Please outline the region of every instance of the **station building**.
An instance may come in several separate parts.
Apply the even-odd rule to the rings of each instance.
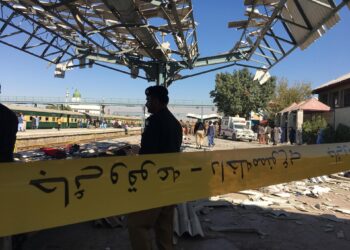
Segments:
[[[331,114],[329,123],[335,127],[337,127],[340,123],[345,125],[350,126],[350,115],[349,117],[350,109],[350,72],[334,80],[332,80],[314,89],[312,93],[314,94],[318,94],[319,101],[331,107]]]

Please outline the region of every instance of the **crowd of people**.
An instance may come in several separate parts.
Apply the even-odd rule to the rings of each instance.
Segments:
[[[205,137],[207,137],[207,145],[209,148],[215,146],[214,138],[220,136],[220,126],[219,122],[203,121],[199,119],[196,123],[188,121],[185,122],[181,120],[180,121],[183,131],[183,139],[184,143],[191,143],[191,136],[195,136],[196,148],[201,149],[205,142]],[[271,125],[268,123],[266,124],[260,124],[253,126],[252,130],[256,133],[259,144],[271,144],[276,145],[284,143],[296,144],[298,135],[297,131],[293,127],[289,127],[287,132],[287,127],[282,127],[275,125]]]
[[[26,129],[26,121],[23,114],[22,113],[18,113],[20,114],[17,114],[18,124],[18,131],[20,131],[24,132]]]
[[[203,146],[205,137],[208,137],[208,148],[215,146],[214,138],[220,134],[220,123],[216,122],[199,120],[195,123],[178,121],[167,107],[169,101],[168,90],[162,86],[151,86],[146,89],[145,93],[147,102],[146,107],[151,115],[146,119],[145,126],[141,139],[140,155],[154,154],[173,153],[180,152],[182,142],[190,142],[192,134],[196,139],[196,145],[199,150]],[[128,214],[128,225],[129,237],[131,244],[133,250],[149,250],[153,249],[152,239],[154,239],[158,249],[165,249],[169,250],[173,249],[173,227],[174,205],[169,205],[135,212]],[[0,123],[1,127],[0,132],[0,162],[9,162],[13,161],[13,152],[16,139],[17,127],[19,131],[24,131],[25,127],[25,120],[23,114],[16,115],[6,107],[0,104]],[[285,142],[288,134],[290,144],[294,144],[296,139],[296,132],[294,128],[290,127],[288,133],[286,126],[283,128],[268,124],[261,124],[253,127],[258,136],[259,143],[264,144],[272,143],[275,145]],[[101,120],[89,121],[88,125],[104,128],[107,121]],[[114,127],[124,127],[127,134],[128,124],[123,124],[116,120],[113,124]],[[33,127],[38,128],[38,117],[33,117]],[[60,117],[57,121],[59,130],[61,126],[62,121]],[[322,131],[320,130],[319,134],[321,138]]]
[[[25,131],[26,131],[27,122],[23,113],[19,113],[17,114],[16,114],[18,122],[18,131],[24,132]],[[31,129],[38,129],[39,127],[40,121],[40,117],[36,115],[36,116],[31,117]]]
[[[220,126],[218,122],[206,121],[203,122],[202,120],[198,119],[196,123],[194,123],[189,121],[183,122],[185,121],[180,120],[180,123],[182,127],[183,133],[183,139],[184,143],[190,143],[191,141],[191,136],[195,136],[196,144],[196,148],[200,150],[203,146],[205,142],[205,138],[206,136],[208,140],[208,144],[207,144],[209,148],[213,147],[215,145],[214,140],[214,138],[218,136],[220,132]]]
[[[277,145],[283,143],[288,143],[288,142],[292,145],[296,143],[296,131],[293,127],[289,127],[289,131],[287,133],[287,128],[285,127],[282,128],[276,125],[271,125],[267,123],[266,125],[262,124],[257,125],[253,127],[253,131],[257,134],[257,137],[259,144],[268,144],[272,143],[273,145]]]
[[[207,146],[210,148],[215,146],[214,138],[220,135],[220,122],[204,121],[198,118],[197,122],[184,121],[180,120],[183,134],[183,139],[184,143],[191,143],[191,136],[195,136],[196,148],[201,149],[205,143],[205,137],[207,137]],[[288,133],[286,128],[268,124],[260,124],[253,126],[252,130],[256,133],[259,144],[271,144],[276,145],[289,142],[292,145],[296,143],[297,131],[292,127],[288,127]],[[86,128],[104,128],[111,127],[124,129],[127,135],[129,128],[133,126],[114,119],[110,124],[104,119],[87,119]],[[26,121],[24,116],[21,112],[17,114],[18,124],[18,131],[22,132],[26,131]],[[31,122],[31,129],[39,129],[40,120],[40,116],[33,116]],[[62,119],[60,116],[57,120],[57,129],[60,130],[62,126]],[[78,128],[83,128],[84,124],[82,119],[78,119]]]
[[[127,132],[130,127],[134,127],[135,125],[132,121],[130,124],[123,122],[119,120],[113,120],[109,122],[107,120],[103,119],[88,119],[87,121],[86,128],[110,128],[108,127],[117,128],[121,128],[125,130],[127,134]],[[82,120],[79,120],[78,123],[78,127],[80,128],[84,128]]]
[[[187,121],[186,122],[179,120],[183,130],[183,139],[184,143],[191,143],[191,136],[195,136],[196,148],[201,149],[205,142],[205,137],[207,137],[207,145],[209,148],[215,146],[214,138],[220,136],[220,123],[218,122],[206,121],[199,120],[195,123]],[[293,145],[301,141],[301,138],[297,138],[301,137],[301,133],[292,127],[281,127],[267,123],[265,124],[259,124],[255,125],[252,129],[256,134],[256,138],[260,144],[269,144],[276,145],[284,143],[289,143]]]
[[[130,124],[126,123],[121,122],[123,121],[118,120],[114,120],[109,123],[104,119],[87,119],[87,121],[85,125],[82,118],[77,121],[77,127],[80,128],[105,128],[109,127],[118,128],[123,128],[127,134],[129,127],[133,127],[135,125],[132,123]],[[26,131],[27,123],[25,116],[21,113],[17,113],[16,116],[17,116],[18,124],[18,131],[20,132],[24,132]],[[39,116],[35,115],[36,116],[31,116],[30,120],[31,124],[31,129],[37,129],[39,128],[40,120],[41,119]],[[62,128],[63,119],[62,117],[58,117],[56,121],[56,129],[59,130]]]

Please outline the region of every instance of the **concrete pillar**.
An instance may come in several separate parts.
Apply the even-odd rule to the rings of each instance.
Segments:
[[[303,110],[299,110],[297,111],[296,120],[296,129],[302,129],[303,121]]]
[[[303,110],[298,110],[296,116],[296,142],[297,144],[301,144],[303,143],[302,140],[302,133],[303,117]]]
[[[167,87],[167,83],[166,78],[167,78],[166,69],[166,64],[162,63],[159,63],[158,66],[158,70],[157,74],[158,73],[156,81],[156,85],[161,85],[165,87]]]
[[[287,141],[289,141],[289,128],[292,127],[293,117],[291,116],[293,116],[292,112],[288,112],[287,119],[287,128],[286,126],[287,133]]]
[[[287,142],[286,137],[287,131],[285,127],[286,117],[286,113],[281,113],[280,122],[280,126],[282,130],[281,139],[283,143],[286,142]]]
[[[338,111],[335,107],[333,110],[333,121],[332,123],[335,130],[339,124],[340,123],[341,123],[342,116],[338,114],[340,113]],[[345,116],[346,118],[346,115]]]

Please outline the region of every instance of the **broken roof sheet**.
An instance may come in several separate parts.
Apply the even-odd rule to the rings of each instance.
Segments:
[[[300,1],[288,0],[286,3],[286,8],[282,8],[281,17],[287,21],[285,23],[294,39],[300,48],[303,49],[307,48],[308,46],[325,33],[327,29],[331,29],[340,19],[338,14],[331,15],[333,10],[334,4],[331,3],[333,2],[328,0],[308,1]],[[318,23],[319,23],[329,15],[332,17],[327,21],[320,27],[316,29],[317,31],[307,38],[308,34],[314,30]]]
[[[87,0],[71,1],[45,0],[1,0],[1,4],[13,10],[16,14],[20,13],[48,31],[73,42],[76,47],[91,50],[109,55],[113,55],[118,52],[127,50],[129,56],[136,56],[147,57],[152,60],[166,61],[169,60],[169,52],[161,46],[160,39],[164,30],[160,31],[151,25],[150,18],[162,18],[167,25],[171,27],[168,33],[176,33],[177,36],[181,36],[183,30],[193,29],[192,33],[195,33],[195,26],[192,14],[192,6],[187,3],[190,1],[180,1],[172,0],[170,4],[166,6],[153,4],[151,1],[143,0],[134,1],[132,0],[121,0],[117,1],[107,0]],[[188,41],[188,45],[191,50],[198,51],[196,41]],[[176,50],[185,57],[191,54],[186,55],[184,48],[178,48]],[[10,19],[15,18],[16,15],[11,15]],[[177,39],[174,34],[173,38]],[[175,45],[178,41],[173,42]]]
[[[245,12],[246,20],[236,21],[228,23],[229,28],[243,29],[243,33],[240,40],[236,44],[233,50],[245,48],[251,48],[248,53],[245,53],[245,58],[255,62],[265,71],[273,66],[285,57],[297,47],[303,50],[324,34],[328,30],[334,26],[340,19],[337,13],[339,9],[347,4],[349,5],[349,1],[343,1],[337,5],[331,0],[314,0],[305,1],[283,0],[259,0],[255,1],[251,0],[245,0],[244,3],[247,7]]]
[[[339,1],[336,5],[333,0],[311,0],[305,1],[283,0],[244,0],[246,20],[228,22],[228,27],[238,29],[242,35],[233,48],[222,48],[227,52],[200,58],[198,44],[205,41],[197,41],[196,23],[194,17],[194,11],[191,0],[51,0],[0,0],[0,43],[7,45],[57,65],[57,77],[64,77],[64,71],[71,68],[97,65],[151,81],[163,79],[167,82],[188,78],[199,74],[184,76],[179,75],[180,70],[226,63],[227,67],[238,65],[265,71],[269,69],[298,47],[304,49],[337,23],[340,19],[337,13],[343,7],[350,2],[349,0]],[[106,63],[129,67],[130,73],[105,65]],[[143,69],[146,76],[139,76],[138,69]]]

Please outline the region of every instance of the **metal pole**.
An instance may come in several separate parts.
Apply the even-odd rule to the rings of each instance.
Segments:
[[[157,76],[156,85],[165,85],[165,79],[164,70],[165,72],[164,67],[165,66],[161,63],[159,63],[158,66],[157,74],[158,74]]]

